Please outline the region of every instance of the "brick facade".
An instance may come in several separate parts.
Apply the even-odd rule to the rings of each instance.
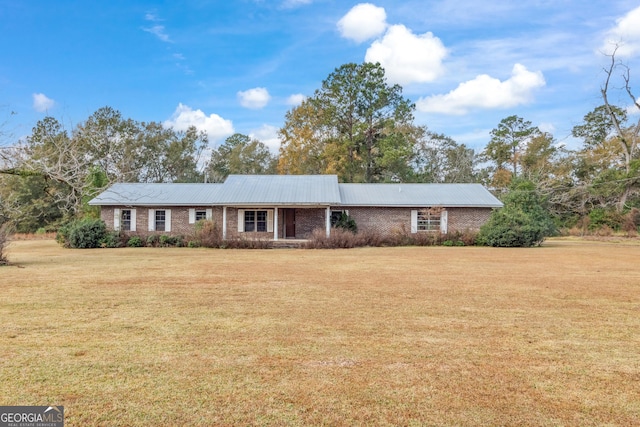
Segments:
[[[145,236],[151,234],[190,235],[194,232],[194,224],[189,224],[189,209],[203,210],[212,209],[212,218],[222,231],[223,207],[151,207],[103,206],[101,210],[101,218],[106,224],[109,230],[114,228],[114,209],[136,209],[136,231],[130,233]],[[411,229],[411,210],[416,208],[368,207],[356,207],[340,206],[330,210],[346,210],[355,221],[360,231],[374,232],[381,235],[389,235],[409,233]],[[492,208],[447,208],[448,214],[448,232],[456,231],[477,230],[490,218]],[[306,239],[310,237],[313,231],[317,229],[324,230],[326,208],[295,208],[295,239]],[[238,208],[228,207],[227,212],[227,237],[241,236],[251,238],[273,239],[273,232],[262,232],[238,233]],[[149,231],[148,225],[149,217],[149,209],[171,210],[171,232]],[[280,208],[278,218],[278,238],[285,238],[285,226],[284,210]]]

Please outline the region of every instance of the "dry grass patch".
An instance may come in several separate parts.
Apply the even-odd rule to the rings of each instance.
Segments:
[[[13,266],[0,268],[0,400],[7,405],[63,404],[68,425],[456,425],[640,425],[640,352],[640,272],[637,266],[640,246],[596,242],[550,241],[541,248],[517,249],[423,247],[338,250],[229,250],[146,248],[67,250],[50,241],[15,241],[9,253]]]

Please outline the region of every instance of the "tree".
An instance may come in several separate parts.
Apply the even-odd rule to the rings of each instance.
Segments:
[[[285,125],[279,131],[279,136],[281,140],[277,169],[279,174],[319,174],[331,172],[327,162],[325,150],[326,142],[329,138],[328,128],[323,126],[321,119],[322,115],[309,100],[304,100],[302,104],[286,113],[285,118]]]
[[[527,146],[532,139],[540,135],[540,130],[532,125],[531,121],[525,121],[523,118],[513,115],[501,120],[497,128],[491,130],[491,139],[482,154],[484,159],[493,163],[494,185],[502,187],[512,178],[518,177],[518,167],[521,162],[521,158]],[[507,167],[511,167],[511,174],[508,173]]]
[[[640,103],[632,91],[630,83],[630,68],[616,60],[616,53],[619,46],[616,46],[610,56],[610,63],[608,67],[604,69],[605,75],[605,81],[601,89],[601,93],[604,103],[604,110],[608,116],[608,121],[605,122],[612,126],[619,151],[622,155],[624,163],[624,176],[618,178],[619,182],[623,182],[623,189],[618,202],[617,208],[620,213],[623,210],[629,197],[637,190],[638,184],[640,184],[640,161],[636,157],[638,144],[640,139],[640,119],[634,124],[625,127],[626,114],[622,117],[619,109],[609,103],[609,96],[611,89],[611,80],[616,70],[622,68],[622,78],[624,82],[624,89],[635,107],[640,110]]]
[[[102,107],[70,133],[54,117],[46,117],[37,123],[28,137],[11,146],[2,147],[0,154],[0,221],[14,221],[19,231],[31,231],[51,223],[88,214],[95,216],[95,212],[86,203],[111,182],[198,182],[203,179],[199,169],[200,157],[208,143],[207,134],[192,127],[183,132],[165,128],[159,122],[142,123],[123,118],[119,112],[109,107]]]
[[[415,143],[416,128],[413,124],[414,105],[402,96],[402,88],[398,85],[389,85],[386,81],[384,69],[378,64],[367,63],[361,64],[348,63],[338,68],[324,80],[320,89],[316,90],[313,96],[288,113],[285,125],[280,131],[283,140],[279,170],[300,173],[320,172],[325,173],[336,173],[343,182],[374,182],[406,179]],[[296,164],[296,159],[301,159],[302,163]],[[312,170],[302,169],[302,165]]]
[[[276,170],[277,160],[271,153],[266,145],[259,140],[253,139],[246,135],[236,133],[226,139],[222,145],[212,151],[211,159],[206,171],[208,182],[223,182],[229,174],[274,174]]]
[[[459,144],[454,140],[446,135],[434,133],[425,130],[424,137],[420,138],[414,148],[415,152],[413,164],[416,176],[416,181],[423,182],[450,183],[467,183],[476,181],[475,170],[476,158],[474,150],[463,144]]]
[[[529,247],[539,245],[544,241],[545,237],[552,235],[555,229],[554,225],[541,197],[537,192],[532,182],[515,180],[509,192],[504,198],[504,207],[493,212],[489,220],[480,230],[478,242],[483,245],[498,247]]]

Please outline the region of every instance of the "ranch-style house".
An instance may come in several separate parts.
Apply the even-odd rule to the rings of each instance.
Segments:
[[[224,239],[241,236],[276,240],[283,239],[308,239],[314,230],[321,229],[329,236],[333,225],[344,212],[354,219],[359,230],[376,232],[382,235],[397,233],[446,232],[477,230],[487,221],[493,209],[502,207],[502,203],[480,184],[423,184],[401,183],[377,184],[351,184],[339,183],[336,175],[231,175],[222,183],[116,183],[88,203],[101,208],[101,217],[110,229],[141,235],[158,234],[186,235],[194,231],[195,222],[205,219],[215,221],[220,227]]]

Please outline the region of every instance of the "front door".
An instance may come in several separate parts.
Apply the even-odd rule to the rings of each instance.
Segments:
[[[285,213],[285,238],[295,238],[295,209],[286,209],[284,213]]]

